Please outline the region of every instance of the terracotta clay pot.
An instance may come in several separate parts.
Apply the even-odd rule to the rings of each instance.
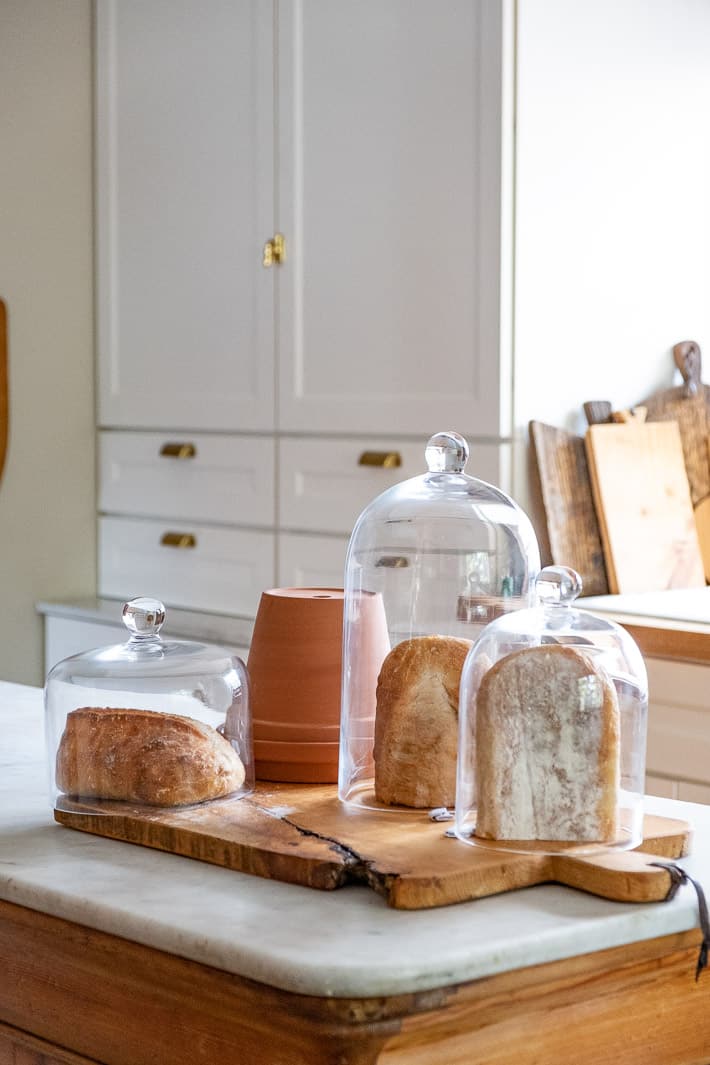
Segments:
[[[257,740],[254,744],[254,753],[256,761],[322,764],[329,763],[337,767],[339,747],[339,743],[288,743]]]
[[[259,780],[273,782],[315,784],[336,784],[338,779],[338,765],[329,763],[316,764],[291,762],[275,763],[263,762],[257,762],[257,776]]]
[[[273,722],[260,720],[258,724],[259,739],[264,741],[290,743],[339,743],[340,728],[338,724],[330,725],[312,725],[300,722]]]
[[[257,779],[333,783],[337,778],[341,688],[343,589],[321,588],[281,588],[265,591],[260,599],[247,665],[249,678]],[[312,747],[321,757],[308,758],[304,747]],[[263,746],[264,742],[273,745],[272,750]],[[283,768],[287,765],[291,767],[287,774]]]
[[[255,739],[261,739],[258,722],[331,726],[338,726],[340,718],[340,691],[342,652],[343,591],[339,589],[299,588],[276,588],[262,593],[255,623],[247,664],[250,683],[250,698]]]

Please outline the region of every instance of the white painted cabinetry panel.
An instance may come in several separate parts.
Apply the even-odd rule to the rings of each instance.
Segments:
[[[289,587],[314,587],[343,588],[346,550],[348,545],[347,538],[302,535],[297,533],[280,533],[278,540],[278,586]]]
[[[168,0],[98,0],[96,11],[97,57],[97,100],[96,104],[99,421],[104,426],[222,430],[273,429],[273,272],[261,269],[262,244],[273,228],[273,7],[270,0],[210,0],[209,4]]]
[[[395,0],[366,4],[301,1],[279,5],[279,227],[290,239],[288,260],[279,274],[280,428],[306,431],[420,433],[453,427],[483,435],[501,434],[499,359],[500,208],[500,6],[467,1]]]
[[[120,431],[99,432],[99,510],[106,513],[228,523],[245,526],[273,526],[275,519],[274,476],[275,446],[273,437],[245,437],[222,434],[213,435],[176,433],[168,434]]]
[[[129,599],[138,595],[154,596],[169,605],[221,613],[254,616],[262,590],[274,585],[274,533],[203,525],[197,523],[167,522],[103,516],[99,521],[99,594],[111,598]],[[182,535],[193,539],[192,547],[167,546],[164,542],[165,537],[178,538]]]
[[[376,438],[281,438],[279,442],[279,521],[283,528],[343,534],[349,536],[360,513],[377,495],[399,482],[426,472],[425,449],[426,439],[405,442],[384,436]],[[481,479],[499,484],[501,472],[501,445],[473,445],[467,472]],[[367,456],[397,458],[401,464],[393,467],[362,465],[360,460]]]
[[[45,674],[59,662],[68,657],[99,647],[126,642],[128,635],[126,628],[120,622],[115,625],[85,620],[69,619],[49,616],[44,618],[45,648]],[[117,614],[120,614],[120,604],[117,604]]]
[[[710,796],[710,667],[706,666],[652,658],[646,658],[649,681],[649,717],[647,759],[648,772],[677,782],[678,791],[676,797],[692,801],[709,801],[701,797],[692,798],[690,793]]]

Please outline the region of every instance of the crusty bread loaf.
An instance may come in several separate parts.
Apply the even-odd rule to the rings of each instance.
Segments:
[[[239,790],[245,778],[244,766],[230,743],[212,726],[188,717],[144,710],[83,707],[69,713],[57,753],[56,776],[59,790],[74,796],[122,800],[161,806],[185,805],[223,796]]]
[[[415,638],[399,643],[384,660],[378,679],[374,747],[376,798],[382,803],[424,808],[453,805],[455,798],[456,764],[458,740],[458,704],[460,679],[464,661],[471,644],[466,640],[434,635]]]
[[[477,792],[476,835],[483,838],[564,841],[612,841],[617,835],[617,794],[620,770],[618,698],[612,682],[590,654],[574,646],[544,645],[514,652],[501,659],[482,677],[476,707],[476,760]]]

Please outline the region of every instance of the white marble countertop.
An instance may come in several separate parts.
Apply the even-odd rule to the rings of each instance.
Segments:
[[[0,898],[288,990],[322,996],[369,997],[432,989],[523,967],[691,929],[698,924],[697,899],[691,886],[682,887],[671,902],[656,904],[617,904],[560,886],[548,885],[428,911],[393,911],[369,888],[356,886],[321,892],[240,874],[188,859],[76,832],[55,824],[48,800],[40,689],[0,682]],[[693,857],[682,861],[689,873],[710,888],[710,807],[659,799],[648,799],[649,811],[691,820],[696,831]]]
[[[227,645],[249,646],[254,624],[254,617],[215,614],[168,606],[166,610],[166,621],[162,631],[165,636],[188,637]],[[61,601],[40,601],[36,603],[36,611],[42,615],[111,624],[122,627],[121,613],[124,601],[104,598],[81,598]]]
[[[580,598],[577,604],[580,608],[592,612],[611,613],[615,615],[631,615],[639,621],[661,619],[677,622],[683,622],[695,626],[710,626],[710,587],[687,589],[669,589],[661,591],[618,594]]]

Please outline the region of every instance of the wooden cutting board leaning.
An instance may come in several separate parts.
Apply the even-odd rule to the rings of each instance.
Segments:
[[[683,381],[681,386],[657,392],[643,401],[649,421],[674,421],[678,423],[685,465],[693,506],[710,494],[710,464],[708,460],[707,440],[710,429],[710,388],[701,382],[702,365],[700,347],[693,341],[685,341],[674,345],[673,355],[676,366],[680,371]]]
[[[533,459],[540,479],[537,486],[544,512],[544,521],[539,525],[547,531],[550,561],[571,566],[581,575],[585,595],[603,595],[609,591],[598,521],[594,506],[584,443],[582,437],[537,421],[531,421],[529,427]]]
[[[626,423],[589,426],[585,439],[593,495],[600,528],[610,592],[618,593],[705,586],[705,573],[697,534],[678,423],[672,421],[647,423],[634,420]]]

